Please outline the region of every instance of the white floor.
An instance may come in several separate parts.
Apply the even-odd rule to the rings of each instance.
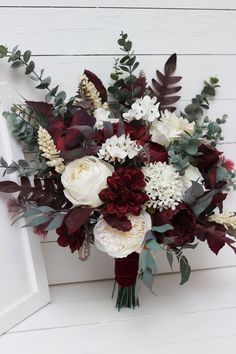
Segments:
[[[0,338],[0,354],[68,354],[72,353],[85,354],[105,353],[138,354],[236,354],[236,267],[226,268],[193,272],[190,280],[185,286],[178,286],[179,274],[160,275],[156,279],[155,285],[156,297],[142,287],[140,298],[141,307],[134,310],[123,310],[118,313],[114,306],[114,300],[110,298],[113,282],[109,281],[104,281],[56,286],[51,286],[52,303],[27,319]]]

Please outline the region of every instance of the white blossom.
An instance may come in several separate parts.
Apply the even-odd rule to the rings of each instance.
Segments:
[[[156,97],[151,98],[151,97],[147,95],[142,98],[138,99],[132,104],[131,108],[128,112],[123,114],[124,120],[128,122],[130,122],[134,120],[138,120],[143,119],[143,120],[148,122],[152,122],[160,116],[159,109],[159,103],[156,103],[157,99]]]
[[[198,168],[190,164],[186,169],[183,178],[184,184],[185,182],[186,189],[190,188],[192,184],[191,181],[197,182],[202,185],[203,185],[204,179],[201,173]]]
[[[140,253],[142,249],[142,245],[146,232],[150,230],[152,226],[151,223],[151,219],[150,215],[146,211],[142,211],[140,215],[136,216],[135,215],[127,214],[128,219],[132,222],[132,230],[125,232],[112,227],[104,220],[102,216],[98,219],[96,226],[95,224],[94,232],[95,244],[97,248],[114,258],[122,258],[127,256],[133,252]]]
[[[96,108],[94,112],[94,117],[96,118],[96,122],[94,126],[94,127],[98,129],[102,129],[103,127],[103,123],[105,122],[118,123],[119,121],[119,119],[117,118],[109,118],[110,113],[109,111],[104,109],[105,108]]]
[[[107,178],[112,175],[114,170],[113,166],[103,161],[100,161],[97,157],[93,156],[86,156],[79,159],[74,160],[66,165],[65,170],[61,177],[61,181],[64,187],[64,193],[67,199],[74,205],[87,205],[93,207],[97,207],[103,204],[101,200],[98,195],[101,190],[107,187]]]
[[[192,134],[194,130],[195,124],[194,122],[191,123],[186,119],[182,117],[179,117],[167,110],[166,110],[161,114],[161,118],[159,120],[155,120],[151,125],[150,130],[151,136],[152,134],[151,140],[167,147],[172,141],[178,138],[182,135],[187,133]]]
[[[60,151],[58,151],[52,138],[48,131],[41,126],[39,126],[38,133],[38,141],[39,149],[43,152],[42,155],[47,161],[46,162],[49,167],[54,167],[56,171],[57,172],[61,174],[64,170],[65,168],[64,159],[59,156]]]
[[[181,201],[183,196],[186,189],[182,178],[172,165],[167,165],[166,162],[154,162],[156,163],[151,163],[143,167],[142,170],[144,174],[146,183],[145,190],[150,199],[147,203],[147,206],[156,208],[160,210],[171,208],[174,211],[176,207]]]
[[[122,134],[122,135],[118,137],[115,135],[110,138],[109,138],[103,143],[101,148],[98,152],[98,156],[99,158],[109,162],[115,162],[116,160],[119,162],[124,162],[127,156],[129,159],[133,159],[139,152],[142,148],[142,147],[138,145],[136,141],[132,141],[129,136],[129,135]]]

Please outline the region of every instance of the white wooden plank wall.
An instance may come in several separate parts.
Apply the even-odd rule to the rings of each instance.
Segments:
[[[109,81],[109,74],[112,68],[114,55],[120,54],[116,42],[121,30],[128,31],[140,60],[140,66],[146,73],[149,79],[154,76],[156,68],[162,70],[164,62],[171,53],[178,52],[178,74],[183,75],[182,99],[178,108],[183,108],[195,94],[201,90],[202,81],[212,75],[218,74],[222,86],[209,113],[210,117],[218,117],[225,113],[229,114],[228,124],[225,128],[225,144],[220,148],[227,152],[228,156],[236,162],[236,135],[236,33],[235,29],[236,17],[236,2],[232,0],[179,0],[149,0],[145,1],[137,0],[89,0],[85,1],[67,0],[0,0],[0,41],[12,48],[17,43],[23,49],[31,49],[39,68],[43,67],[52,78],[55,84],[59,83],[70,95],[74,94],[81,74],[84,68],[90,69],[99,75],[106,85]],[[113,262],[109,257],[97,251],[93,251],[94,255],[86,264],[81,264],[75,255],[71,256],[69,250],[57,247],[55,235],[51,235],[42,245],[50,284],[108,278],[113,276]],[[235,265],[235,257],[229,249],[218,258],[208,252],[206,245],[201,245],[200,250],[189,257],[194,269],[222,266]],[[1,80],[14,81],[15,89],[25,97],[39,99],[43,94],[32,89],[34,85],[27,78],[9,70],[6,63],[0,62]],[[159,267],[161,273],[169,270],[164,257],[160,256]],[[231,196],[227,207],[236,209],[235,197]]]

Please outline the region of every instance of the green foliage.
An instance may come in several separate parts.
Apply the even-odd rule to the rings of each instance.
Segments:
[[[25,75],[27,75],[34,81],[38,82],[35,88],[43,90],[47,90],[45,97],[46,102],[51,102],[52,100],[55,108],[53,112],[55,116],[59,114],[63,115],[67,110],[67,109],[71,107],[73,100],[74,102],[74,97],[70,98],[66,104],[66,95],[64,91],[57,93],[58,86],[51,88],[50,86],[51,82],[51,78],[50,76],[43,78],[44,69],[41,70],[39,75],[35,70],[36,65],[35,64],[31,57],[31,50],[26,50],[23,54],[18,48],[18,46],[14,47],[12,51],[8,51],[6,47],[0,45],[0,58],[2,58],[9,54],[8,62],[10,62],[13,69],[17,69],[21,67],[25,67]]]
[[[201,140],[195,137],[196,136],[191,136],[185,135],[187,136],[184,136],[180,139],[173,141],[168,147],[169,162],[179,171],[181,175],[183,175],[185,170],[188,166],[194,159],[194,157],[199,155],[198,150],[199,145],[201,144]]]
[[[209,109],[209,98],[214,97],[216,94],[216,88],[219,87],[218,82],[219,82],[218,78],[214,77],[210,77],[209,82],[205,81],[204,82],[204,86],[200,94],[196,95],[196,97],[192,99],[192,103],[185,107],[185,114],[183,113],[181,114],[191,122],[195,121],[196,123],[203,115],[204,109]]]
[[[145,88],[146,81],[144,76],[138,77],[133,72],[138,68],[139,64],[134,53],[132,50],[132,42],[128,39],[128,35],[122,32],[118,41],[121,50],[124,54],[121,58],[115,59],[115,63],[110,78],[115,82],[107,89],[113,99],[112,108],[122,113],[126,111],[132,104],[135,100],[135,98],[140,97],[140,95]]]
[[[49,170],[44,159],[40,157],[37,158],[30,162],[27,161],[23,159],[18,160],[18,162],[13,161],[9,164],[7,163],[3,157],[1,157],[0,162],[0,168],[4,168],[3,177],[7,174],[18,173],[19,178],[20,177],[24,176],[28,176],[26,177],[38,175],[36,176],[42,177],[46,176]]]
[[[37,144],[37,135],[35,127],[34,128],[26,118],[26,116],[25,112],[21,114],[21,113],[16,111],[14,105],[11,112],[3,112],[3,115],[6,119],[10,127],[12,135],[20,142],[30,150],[34,150]]]

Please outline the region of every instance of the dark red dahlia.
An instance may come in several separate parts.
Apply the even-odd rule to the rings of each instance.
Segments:
[[[108,223],[108,216],[113,216],[112,218],[113,222],[116,219],[122,220],[127,220],[126,215],[129,213],[135,215],[139,215],[142,209],[142,205],[147,202],[149,198],[143,190],[146,184],[144,178],[142,171],[134,167],[128,166],[124,167],[120,167],[113,173],[111,177],[108,177],[107,182],[108,187],[102,190],[99,194],[100,199],[105,203],[102,212]]]
[[[166,224],[170,224],[174,229],[161,234],[156,232],[156,238],[159,243],[163,243],[165,237],[170,237],[174,240],[168,244],[171,248],[180,247],[186,244],[194,241],[194,237],[196,228],[196,219],[194,214],[190,208],[186,204],[182,203],[177,206],[175,210],[169,209],[165,209],[162,211],[156,211],[153,217],[153,226],[160,226]]]

